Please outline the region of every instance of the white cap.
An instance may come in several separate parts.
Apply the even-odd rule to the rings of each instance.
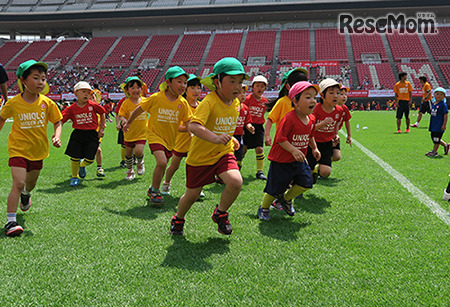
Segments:
[[[340,89],[342,86],[343,85],[339,83],[335,80],[330,78],[327,78],[323,80],[319,83],[319,92],[322,93],[323,93],[326,88],[338,85]]]
[[[268,81],[267,78],[261,75],[257,75],[259,76],[256,76],[253,78],[252,85],[256,82],[261,82],[266,84],[267,85],[268,85]]]
[[[74,90],[75,91],[83,89],[87,89],[91,91],[92,93],[93,91],[91,87],[88,82],[83,81],[81,81],[76,84],[75,83]]]

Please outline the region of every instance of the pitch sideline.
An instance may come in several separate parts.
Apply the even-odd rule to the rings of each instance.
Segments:
[[[405,188],[416,198],[425,205],[437,216],[442,220],[445,224],[450,225],[450,214],[446,211],[437,203],[431,199],[420,190],[411,183],[408,179],[385,162],[361,144],[352,138],[352,143],[356,145],[360,149],[370,158],[386,171],[390,175],[395,179]],[[347,134],[340,129],[340,133],[347,137]]]

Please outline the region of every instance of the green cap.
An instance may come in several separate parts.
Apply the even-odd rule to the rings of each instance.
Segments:
[[[299,71],[303,72],[306,76],[307,78],[308,76],[308,71],[306,69],[299,67],[298,67],[284,73],[281,82],[280,91],[282,90],[287,82],[289,76],[295,71]]]
[[[200,80],[202,79],[194,74],[189,74],[189,76],[187,80],[187,82],[192,81],[190,80],[196,79]]]
[[[168,69],[165,74],[165,80],[171,79],[176,78],[182,75],[185,75],[188,79],[189,77],[189,76],[181,67],[177,66],[173,66]],[[165,81],[164,82],[160,84],[159,89],[162,91],[166,90],[168,87],[167,82]]]
[[[120,85],[120,87],[124,93],[125,93],[126,97],[130,97],[130,96],[125,89],[126,85],[131,81],[135,80],[139,82],[140,82],[141,86],[143,86],[143,82],[139,77],[135,76],[133,76],[126,78],[126,79],[123,84],[122,82]]]
[[[227,57],[229,58],[224,58],[220,60],[214,65],[213,69],[213,73],[210,74],[205,78],[200,81],[204,85],[209,89],[213,91],[217,89],[213,82],[213,78],[220,73],[224,73],[228,75],[238,75],[243,74],[246,81],[249,77],[245,71],[242,64],[235,58]]]
[[[16,75],[18,79],[18,86],[21,93],[25,92],[24,91],[24,87],[20,79],[23,76],[24,72],[33,66],[42,66],[47,70],[48,70],[48,66],[46,63],[42,62],[38,62],[34,60],[29,60],[20,64],[17,70]],[[45,82],[45,85],[44,90],[41,91],[41,94],[46,95],[49,91],[49,86],[47,82]]]

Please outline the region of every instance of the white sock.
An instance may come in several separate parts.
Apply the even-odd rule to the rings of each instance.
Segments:
[[[27,191],[25,187],[22,192],[22,194],[27,195],[29,195],[31,193]]]
[[[7,213],[7,223],[12,222],[16,222],[16,213]]]

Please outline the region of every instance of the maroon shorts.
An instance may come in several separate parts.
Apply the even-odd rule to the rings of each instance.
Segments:
[[[219,159],[219,161],[212,165],[200,166],[191,166],[186,164],[186,187],[192,189],[204,186],[215,182],[215,176],[220,174],[226,171],[234,169],[239,170],[234,154],[226,154]]]
[[[35,161],[31,161],[25,158],[21,157],[13,157],[9,159],[9,163],[8,164],[10,167],[15,166],[13,167],[18,167],[25,168],[27,172],[29,172],[35,170],[41,170],[43,166],[43,160]]]
[[[150,149],[153,155],[154,151],[156,151],[161,150],[159,151],[164,151],[165,154],[168,161],[172,156],[172,152],[170,151],[162,145],[161,144],[153,143],[154,144],[149,144]]]
[[[187,152],[180,152],[173,150],[172,149],[172,153],[174,156],[183,157],[187,157]]]
[[[147,140],[137,140],[139,141],[129,142],[125,141],[123,142],[126,147],[135,148],[135,147],[137,144],[141,144],[145,145],[146,141]]]

